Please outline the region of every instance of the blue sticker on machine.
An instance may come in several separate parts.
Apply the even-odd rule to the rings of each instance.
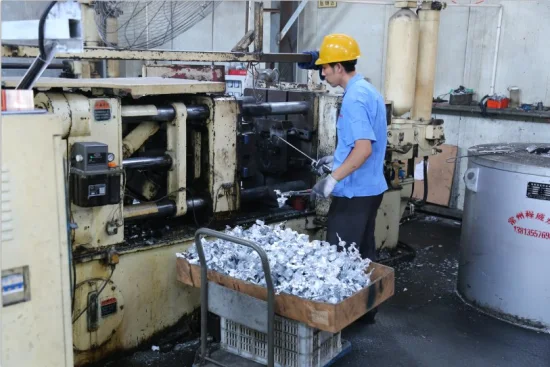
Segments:
[[[13,274],[2,277],[2,294],[3,296],[15,293],[24,292],[25,285],[24,278],[23,274]]]

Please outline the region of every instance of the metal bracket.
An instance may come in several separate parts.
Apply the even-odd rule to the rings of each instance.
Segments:
[[[277,44],[281,44],[280,43],[292,26],[297,19],[300,14],[308,3],[308,0],[302,0],[295,11],[290,18],[283,28],[281,32],[277,35]]]
[[[255,33],[254,42],[254,48],[255,52],[259,53],[263,52],[263,2],[255,2],[254,5],[255,6],[254,11],[254,35]]]
[[[473,192],[477,192],[478,181],[479,175],[479,168],[470,168],[465,172],[464,177],[465,184],[467,189]]]
[[[237,44],[232,48],[231,52],[244,52],[248,50],[248,48],[255,38],[255,34],[254,30],[249,30]]]

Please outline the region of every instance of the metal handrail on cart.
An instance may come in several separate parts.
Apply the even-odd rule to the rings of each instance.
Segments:
[[[201,240],[201,235],[213,237],[251,248],[257,252],[260,258],[265,276],[267,289],[268,331],[267,329],[268,351],[267,367],[274,367],[274,304],[275,296],[268,259],[264,250],[256,244],[250,241],[239,238],[206,228],[201,228],[196,231],[195,238],[195,242],[201,266],[201,342],[200,352],[201,364],[202,366],[205,360],[221,366],[225,366],[207,356],[207,328],[208,306],[208,292],[207,265]]]

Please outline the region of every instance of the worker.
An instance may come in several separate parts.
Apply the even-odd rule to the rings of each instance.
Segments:
[[[339,86],[344,89],[343,100],[336,124],[337,136],[337,145],[333,156],[325,156],[315,163],[315,167],[321,175],[324,165],[330,166],[332,172],[316,183],[312,190],[312,199],[332,197],[328,214],[327,229],[327,243],[336,244],[341,240],[348,244],[355,243],[362,257],[376,261],[375,226],[375,218],[384,193],[388,188],[383,169],[387,140],[386,110],[384,98],[355,68],[360,55],[358,43],[350,36],[342,34],[332,34],[325,37],[318,52],[308,51],[314,61],[308,64],[299,64],[300,68],[320,70],[322,78],[333,87]],[[375,311],[366,316],[374,322]]]

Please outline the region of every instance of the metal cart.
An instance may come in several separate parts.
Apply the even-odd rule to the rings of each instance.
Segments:
[[[200,361],[198,365],[202,366],[207,362],[220,366],[226,367],[226,365],[212,358],[207,351],[207,319],[209,311],[261,331],[267,333],[268,348],[267,367],[274,367],[274,319],[275,315],[274,308],[275,296],[271,273],[267,256],[263,249],[253,242],[249,241],[206,228],[200,228],[195,235],[195,241],[201,268],[201,339],[199,354]],[[213,237],[251,248],[259,254],[265,276],[267,289],[267,302],[252,297],[208,281],[207,276],[208,269],[201,240],[202,235]]]

